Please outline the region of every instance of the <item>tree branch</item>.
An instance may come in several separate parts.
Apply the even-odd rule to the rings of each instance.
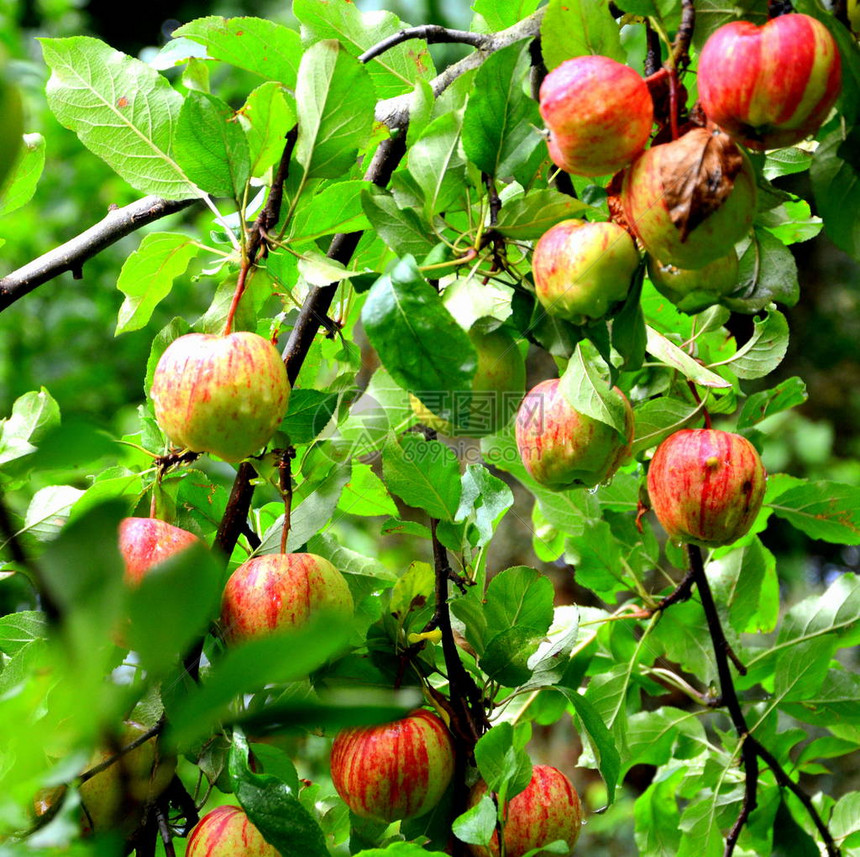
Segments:
[[[82,279],[82,265],[104,249],[145,225],[182,210],[200,202],[198,198],[167,200],[152,196],[147,196],[122,208],[112,208],[102,220],[64,244],[30,262],[0,280],[0,312],[41,285],[68,271],[77,279]]]
[[[398,45],[409,40],[422,40],[429,44],[452,43],[466,44],[479,49],[483,48],[493,39],[490,35],[446,28],[440,25],[423,25],[404,29],[384,39],[363,53],[358,58],[360,62],[366,63]]]

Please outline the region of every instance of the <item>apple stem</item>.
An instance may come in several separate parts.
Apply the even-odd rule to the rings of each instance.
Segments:
[[[237,280],[237,284],[233,296],[228,312],[223,333],[224,336],[229,335],[232,331],[233,324],[235,315],[237,311],[239,302],[244,293],[247,279],[251,267],[253,263],[250,259],[246,259],[241,266]]]
[[[281,537],[280,552],[285,555],[287,551],[287,544],[291,523],[292,486],[291,471],[291,461],[295,454],[295,450],[290,447],[280,452],[278,460],[279,482],[279,488],[284,504],[284,520]]]

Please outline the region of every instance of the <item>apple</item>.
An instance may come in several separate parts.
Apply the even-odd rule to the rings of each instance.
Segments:
[[[507,803],[504,815],[503,837],[506,857],[520,857],[530,851],[558,840],[564,840],[571,852],[579,836],[582,822],[582,810],[578,793],[567,776],[557,769],[548,765],[535,765],[529,785]],[[470,850],[475,857],[496,857],[500,854],[498,832],[496,830],[488,846],[470,845]],[[488,789],[484,781],[479,781],[470,793],[470,805],[475,806]]]
[[[759,150],[791,146],[814,134],[827,117],[839,94],[841,85],[841,61],[836,41],[824,24],[806,14],[787,14],[770,20],[761,26],[745,21],[728,22],[710,35],[701,52],[698,68],[698,84],[700,103],[708,118],[745,146]]]
[[[450,733],[441,719],[429,710],[419,709],[404,718],[388,724],[343,729],[334,739],[331,752],[331,774],[334,788],[355,815],[384,822],[421,816],[438,804],[454,773],[454,749]]]
[[[653,103],[648,87],[642,77],[630,67],[604,56],[580,56],[565,61],[547,74],[539,89],[539,109],[548,131],[548,150],[554,163],[566,172],[586,176],[612,175],[629,163],[645,146],[653,126]]]
[[[631,164],[624,177],[621,198],[625,216],[647,251],[663,263],[686,269],[698,269],[728,254],[735,244],[749,233],[756,211],[756,178],[748,157],[727,135],[696,127],[680,138],[648,149]]]
[[[209,452],[229,462],[237,462],[257,451],[268,442],[280,424],[288,404],[290,389],[285,367],[277,350],[269,340],[250,332],[237,332],[224,336],[194,333],[179,337],[167,347],[156,366],[151,391],[156,420],[174,445],[197,452]]]
[[[665,265],[650,256],[648,262],[648,274],[656,289],[671,301],[681,310],[688,313],[695,313],[721,302],[722,298],[732,293],[738,287],[739,264],[736,252],[732,249],[725,255],[699,269],[681,269],[671,265]]]
[[[612,222],[590,222],[571,218],[554,225],[541,236],[534,248],[532,267],[537,298],[548,313],[579,325],[604,316],[616,304],[626,297],[634,274],[639,264],[639,254],[632,238],[626,230]]]
[[[413,411],[425,425],[447,435],[479,437],[497,432],[510,421],[524,392],[526,372],[523,358],[513,336],[502,326],[489,331],[479,322],[470,329],[468,334],[477,354],[477,365],[471,388],[470,405],[464,424],[455,426],[450,422],[437,416],[431,408],[445,406],[457,412],[457,394],[426,393],[423,400],[410,393],[410,401]]]
[[[713,429],[687,429],[674,432],[658,446],[650,463],[647,477],[648,491],[653,511],[669,538],[709,548],[731,544],[749,531],[761,507],[766,485],[766,472],[756,448],[745,438],[735,433]]]
[[[353,616],[354,605],[348,584],[342,574],[325,558],[309,553],[271,554],[253,557],[238,567],[229,578],[222,595],[221,618],[222,634],[229,643],[236,643],[300,627],[308,622],[316,611],[327,610],[349,617]]]
[[[131,831],[140,823],[146,806],[157,798],[167,787],[175,774],[176,757],[162,755],[155,736],[123,756],[104,770],[82,783],[79,788],[81,802],[88,824],[97,832],[118,827],[127,832]],[[134,721],[126,721],[118,741],[119,748],[128,745],[143,735],[148,728]],[[104,746],[91,757],[87,770],[115,756],[117,747]]]
[[[272,844],[266,841],[260,831],[249,819],[246,813],[239,807],[231,805],[222,805],[205,815],[194,828],[188,839],[186,849],[186,857],[278,857],[279,853]]]
[[[515,424],[516,442],[520,456],[529,475],[539,483],[555,490],[561,490],[581,486],[592,487],[610,478],[629,454],[633,436],[633,415],[629,403],[620,391],[615,391],[623,399],[627,415],[627,435],[623,436],[611,426],[579,412],[571,406],[561,392],[558,379],[550,379],[539,383],[527,394],[520,406]]]
[[[200,541],[198,537],[185,530],[154,518],[129,517],[122,520],[119,527],[119,548],[125,563],[125,581],[132,585],[138,585],[149,569],[181,551]]]

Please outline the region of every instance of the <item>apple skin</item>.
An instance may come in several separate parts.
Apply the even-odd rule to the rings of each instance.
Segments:
[[[307,623],[317,611],[328,610],[341,614],[345,617],[352,617],[354,608],[352,596],[345,578],[329,561],[315,554],[295,553],[261,555],[250,559],[238,567],[229,578],[222,595],[221,620],[222,632],[226,641],[233,644],[300,627]]]
[[[627,438],[623,437],[611,426],[576,411],[565,399],[559,387],[559,379],[548,379],[535,386],[525,397],[518,413],[516,424],[516,442],[520,456],[529,475],[538,482],[554,490],[562,490],[581,486],[592,487],[610,478],[629,454],[633,436],[633,415],[627,399],[621,393],[627,412]]]
[[[603,316],[617,303],[625,299],[639,262],[639,254],[629,233],[613,222],[590,222],[571,218],[554,225],[541,236],[534,248],[532,267],[537,298],[549,314],[580,325]]]
[[[723,25],[708,38],[701,52],[698,68],[698,83],[700,103],[707,116],[735,139],[749,148],[760,150],[791,146],[816,132],[833,107],[841,89],[841,59],[835,40],[824,24],[812,17],[802,14],[789,14],[775,18],[760,26],[742,20]]]
[[[564,840],[572,851],[579,836],[582,822],[582,811],[579,795],[568,777],[554,767],[547,765],[535,765],[530,783],[525,790],[512,798],[507,804],[504,829],[504,840],[507,857],[520,857],[529,851],[557,840]],[[471,844],[469,848],[474,857],[498,857],[500,849],[497,830],[487,846]],[[470,805],[476,805],[487,790],[486,784],[481,780],[473,789],[470,795]]]
[[[236,806],[224,805],[216,808],[203,817],[194,828],[189,837],[186,848],[186,857],[279,857],[279,853],[274,846],[265,840],[257,827],[253,825],[244,811]]]
[[[634,69],[603,56],[582,56],[567,60],[547,74],[539,90],[540,113],[549,132],[548,149],[553,162],[566,172],[586,176],[612,175],[629,163],[644,147],[650,135],[653,123],[653,102],[645,81]]]
[[[190,532],[157,519],[149,518],[130,517],[122,520],[119,527],[119,548],[125,562],[125,581],[131,585],[139,585],[147,571],[154,566],[196,543],[200,543],[200,539]]]
[[[79,792],[86,819],[86,827],[90,825],[95,832],[118,828],[128,833],[140,823],[145,806],[155,800],[167,787],[176,772],[176,757],[161,755],[155,736],[140,746],[121,757],[113,764],[80,785]],[[139,723],[127,720],[119,740],[120,747],[129,744],[144,734],[148,728]],[[87,770],[115,755],[115,747],[105,747],[95,752],[87,766]],[[129,804],[123,805],[123,800],[128,800]]]
[[[236,332],[225,336],[191,333],[178,338],[168,346],[156,366],[151,392],[157,422],[175,445],[197,452],[211,453],[228,462],[237,462],[257,451],[268,442],[280,424],[288,404],[290,389],[285,367],[277,350],[269,340],[250,332]]]
[[[424,709],[418,709],[403,719],[383,725],[347,728],[338,733],[333,742],[331,753],[331,774],[334,787],[343,800],[356,815],[385,822],[421,816],[436,806],[447,788],[453,775],[455,762],[453,744],[449,731],[438,715]]]
[[[731,544],[749,531],[761,507],[766,487],[766,471],[754,446],[742,435],[715,429],[685,429],[673,433],[658,446],[650,463],[647,477],[648,491],[653,511],[669,538],[710,548]]]
[[[469,412],[465,425],[454,427],[452,423],[437,416],[416,396],[410,393],[410,401],[413,411],[423,424],[443,434],[454,436],[479,437],[498,432],[510,421],[524,392],[526,375],[525,364],[521,353],[512,335],[502,327],[487,332],[475,324],[468,334],[477,354],[477,365],[471,388],[473,395]],[[443,403],[451,405],[456,404],[456,397],[449,401]]]
[[[674,266],[665,266],[657,260],[649,257],[648,264],[649,277],[659,292],[675,304],[681,311],[692,314],[721,302],[722,298],[732,293],[738,285],[739,264],[736,252],[732,249],[729,253],[699,269],[681,269]]]
[[[691,230],[683,242],[679,230],[672,221],[665,203],[665,190],[661,173],[665,166],[669,171],[678,158],[677,144],[681,144],[681,139],[649,148],[632,163],[625,174],[622,189],[622,204],[626,218],[650,255],[668,264],[684,269],[698,269],[728,254],[735,244],[749,233],[756,211],[756,183],[754,171],[747,157],[741,150],[742,166],[735,179],[732,191],[719,207]],[[689,133],[708,134],[703,128]]]

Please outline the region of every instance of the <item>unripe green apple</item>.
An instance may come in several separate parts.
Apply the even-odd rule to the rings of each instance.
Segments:
[[[647,251],[662,262],[686,269],[700,268],[728,254],[735,244],[749,233],[756,210],[756,185],[755,174],[747,156],[726,136],[698,127],[676,140],[649,148],[635,160],[625,173],[621,197],[625,216]],[[728,192],[715,198],[714,187]]]
[[[180,337],[170,344],[161,357],[155,370],[151,391],[156,420],[175,445],[197,452],[209,452],[229,462],[237,462],[255,452],[268,442],[280,424],[288,404],[290,389],[285,367],[277,350],[269,340],[250,332],[236,332],[226,336],[192,333]]]
[[[244,811],[236,806],[224,805],[216,808],[203,817],[194,828],[189,837],[186,848],[186,857],[279,857],[279,853],[274,846],[267,842],[257,827],[253,825]]]
[[[761,508],[766,486],[766,472],[756,449],[746,438],[734,433],[712,429],[688,429],[674,432],[657,447],[648,469],[648,493],[654,513],[670,538],[707,547],[729,545],[747,533]]]
[[[532,267],[537,298],[548,313],[580,325],[603,316],[627,295],[633,275],[639,263],[639,254],[631,237],[626,230],[612,222],[591,222],[571,218],[556,224],[543,234],[534,248]]]
[[[125,578],[127,583],[134,585],[139,584],[149,569],[181,551],[200,541],[198,537],[185,530],[154,518],[129,517],[122,520],[119,527],[119,548],[125,562]]]
[[[548,765],[535,765],[530,783],[525,790],[514,796],[505,807],[503,835],[506,857],[521,857],[529,851],[562,839],[572,851],[580,833],[582,821],[582,809],[578,793],[567,776],[557,769]],[[498,832],[496,830],[488,846],[470,845],[470,850],[475,857],[498,857],[500,852]],[[470,798],[470,805],[476,805],[487,791],[486,784],[482,780],[473,788]]]
[[[696,313],[706,308],[720,303],[723,297],[732,293],[738,285],[739,264],[736,252],[732,249],[729,253],[699,269],[681,269],[671,265],[664,265],[650,256],[648,262],[648,274],[656,289],[671,301],[681,310],[688,313]]]
[[[138,747],[122,756],[109,767],[82,783],[79,788],[81,803],[88,821],[96,832],[111,829],[120,829],[128,833],[140,823],[146,805],[154,801],[167,787],[175,774],[176,757],[162,755],[155,736]],[[127,720],[119,740],[119,746],[126,746],[142,736],[148,730],[142,724]],[[116,748],[104,747],[93,755],[87,767],[92,768],[115,755]]]
[[[377,726],[348,728],[338,733],[333,742],[331,753],[331,773],[333,785],[343,800],[356,815],[385,822],[421,816],[436,806],[447,788],[454,772],[454,749],[449,731],[440,718],[429,710],[419,709],[401,720]]]
[[[516,423],[516,442],[520,456],[529,475],[539,483],[555,490],[561,490],[581,486],[592,487],[610,478],[629,454],[633,436],[633,413],[625,396],[616,390],[623,400],[627,416],[627,435],[623,436],[611,426],[579,412],[570,405],[561,392],[558,379],[550,379],[539,383],[525,396],[518,413]]]
[[[648,87],[642,77],[633,69],[607,57],[587,55],[567,60],[548,73],[539,89],[540,111],[549,132],[548,147],[553,162],[563,170],[577,175],[594,176],[613,174],[628,164],[646,145],[653,123],[653,103]]]
[[[227,642],[235,643],[301,627],[309,621],[317,611],[328,610],[351,618],[355,607],[348,585],[342,574],[325,558],[309,553],[271,554],[254,557],[238,567],[229,578],[222,596],[221,619],[222,631]]]
[[[806,14],[788,14],[774,18],[759,26],[747,21],[733,21],[718,28],[707,40],[700,55],[698,69],[698,87],[701,106],[709,118],[746,147],[761,150],[791,146],[817,131],[835,103],[841,89],[841,58],[835,39],[823,23]]]
[[[413,411],[426,426],[446,435],[478,437],[497,432],[507,424],[516,410],[525,388],[525,366],[523,358],[512,335],[502,326],[489,331],[477,323],[470,330],[468,334],[477,354],[477,365],[471,388],[470,407],[464,424],[457,426],[437,416],[432,409],[446,405],[456,411],[456,393],[450,402],[448,396],[435,402],[430,394],[425,395],[426,403],[410,393],[410,401]]]

